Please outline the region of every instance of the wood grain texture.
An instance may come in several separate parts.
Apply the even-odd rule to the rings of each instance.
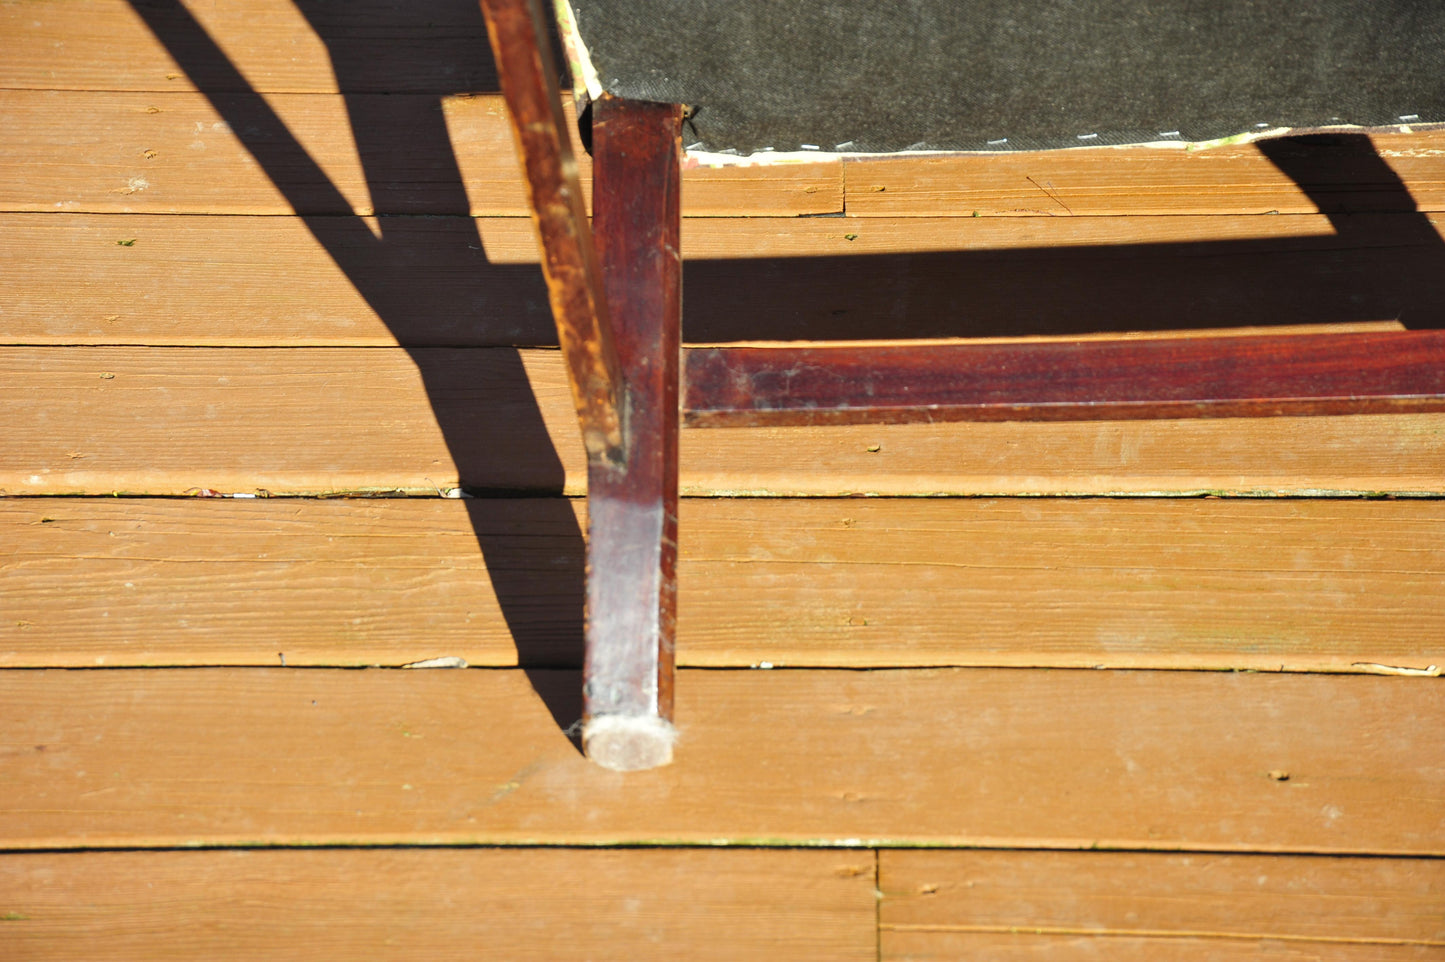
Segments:
[[[918,962],[976,957],[1009,961],[1018,959],[1066,962],[1107,959],[1111,962],[1186,962],[1203,958],[1225,962],[1320,962],[1339,959],[1348,962],[1405,962],[1439,957],[1435,947],[1337,943],[1319,944],[1269,940],[1255,941],[1206,938],[1117,938],[1104,942],[1086,935],[1038,936],[1025,940],[1011,934],[954,936],[929,934],[920,936],[896,934],[887,939],[890,950],[882,959]]]
[[[147,12],[173,44],[184,21],[175,8],[185,9],[196,20],[256,89],[263,92],[358,93],[490,92],[499,90],[478,5],[470,0],[420,0],[402,5],[382,0],[351,0],[343,5],[316,4],[301,8],[287,0],[191,0],[183,4],[146,3]],[[127,0],[59,0],[42,3],[8,0],[0,5],[0,42],[8,53],[0,68],[0,87],[97,91],[170,91],[195,89],[193,82]]]
[[[814,851],[540,850],[471,849],[44,853],[0,855],[0,902],[8,960],[103,958],[117,960],[206,959],[538,959],[579,958],[616,960],[689,958],[731,960],[742,958],[872,960],[877,957],[872,853]]]
[[[1361,136],[1319,136],[1296,150],[1305,154],[1297,168],[1308,190],[1268,160],[1257,143],[1193,151],[1144,147],[1108,148],[848,161],[845,166],[849,215],[862,217],[879,215],[1034,216],[1219,213],[1238,214],[1302,213],[1320,210],[1445,210],[1445,129],[1398,134],[1376,134],[1367,139],[1394,177],[1369,164],[1369,177],[1361,178],[1361,159],[1353,148]]]
[[[969,957],[1068,959],[1123,958],[1300,958],[1385,959],[1434,958],[1445,945],[1445,927],[1439,909],[1445,886],[1445,864],[1434,860],[1036,852],[888,851],[880,852],[880,919],[882,959],[935,959]]]
[[[961,665],[1358,671],[1361,664],[1416,669],[1445,665],[1445,504],[1434,502],[1163,500],[687,500],[682,503],[678,658],[682,664],[708,667]],[[473,665],[581,666],[583,505],[559,500],[162,500],[0,499],[0,579],[5,583],[0,663],[9,667],[176,665],[398,666],[440,656],[460,657]]]
[[[452,214],[526,216],[529,211],[501,95],[492,94],[439,97],[419,94],[292,94],[141,92],[0,90],[0,114],[7,119],[7,135],[0,147],[0,210],[41,212],[283,214]],[[764,169],[696,170],[685,174],[687,214],[793,215],[842,211],[840,163],[787,167],[777,174]],[[583,185],[590,183],[590,163],[578,162]]]
[[[539,236],[541,263],[583,441],[590,463],[601,459],[616,463],[623,457],[623,372],[614,343],[613,329],[596,248],[586,212],[551,52],[546,36],[542,8],[538,0],[485,0],[483,6],[526,185],[528,205]]]
[[[16,347],[0,350],[0,414],[7,425],[7,442],[0,450],[0,491],[9,494],[186,494],[200,490],[302,494],[401,492],[427,495],[454,488],[579,494],[584,490],[585,464],[558,352],[508,350],[71,348]],[[681,482],[683,494],[918,494],[1445,493],[1445,415],[1419,415],[1038,424],[962,424],[711,430],[683,432]]]
[[[587,633],[584,691],[586,717],[619,716],[647,721],[628,737],[612,736],[613,758],[604,747],[609,741],[583,731],[588,756],[620,770],[651,767],[671,752],[670,742],[638,735],[636,731],[665,732],[654,720],[672,721],[678,546],[679,390],[682,284],[679,193],[683,106],[637,102],[603,96],[594,105],[593,135],[597,185],[596,230],[606,295],[613,312],[616,349],[624,377],[621,390],[626,412],[626,436],[615,460],[590,459],[588,476]]]
[[[677,682],[676,720],[681,734],[672,766],[624,776],[587,763],[562,731],[576,705],[577,674],[496,670],[342,671],[279,669],[0,672],[0,715],[8,748],[0,760],[0,844],[7,848],[309,844],[591,844],[938,845],[1412,855],[1445,855],[1445,751],[1436,735],[1445,710],[1434,679],[1315,675],[954,669],[926,671],[683,671]]]
[[[684,218],[685,335],[694,342],[1074,335],[1136,331],[1269,330],[1306,321],[1338,328],[1425,326],[1445,314],[1445,213],[1421,223],[1412,215],[1353,215],[1342,234],[1326,217],[932,218]],[[527,219],[442,217],[321,218],[0,213],[0,294],[6,343],[282,346],[367,345],[448,346],[556,343],[533,232]]]
[[[784,348],[695,348],[685,354],[685,422],[696,427],[964,421],[1046,421],[1432,412],[1445,409],[1445,334],[1436,330],[1304,335],[1055,341],[1023,344],[949,344]]]
[[[1001,214],[1162,213],[1313,210],[1307,197],[1261,157],[1256,146],[1242,145],[1192,153],[1144,148],[1042,152],[950,158],[916,158],[899,162],[849,161],[849,209],[853,214]],[[476,4],[460,0],[432,0],[400,6],[382,2],[350,3],[336,9],[316,7],[307,18],[290,3],[205,0],[185,7],[256,90],[266,93],[430,93],[489,92],[498,89]],[[9,55],[0,67],[0,86],[7,88],[162,92],[193,89],[195,83],[123,0],[66,0],[42,4],[12,2],[0,5],[0,34]],[[1445,207],[1439,162],[1445,131],[1377,136],[1375,141],[1426,210]],[[186,37],[163,12],[157,21],[167,41],[186,47]]]
[[[582,487],[582,450],[559,352],[522,355],[507,349],[407,352],[364,349],[241,350],[212,365],[194,349],[35,349],[9,355],[7,411],[28,419],[37,449],[27,451],[18,431],[7,446],[11,474],[0,485],[9,494],[45,492],[51,467],[63,467],[70,491],[155,491],[176,494],[205,489],[248,492],[402,490],[420,493],[455,488],[462,477],[498,479],[502,488],[558,491],[564,486],[563,456],[574,488]],[[20,384],[38,376],[48,397],[29,395]],[[526,364],[548,372],[530,389]],[[386,476],[414,479],[400,485],[371,483]]]

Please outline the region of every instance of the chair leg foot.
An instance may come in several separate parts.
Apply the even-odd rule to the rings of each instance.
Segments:
[[[584,724],[582,732],[584,750],[589,759],[602,767],[617,771],[639,771],[663,766],[671,763],[676,731],[671,722],[656,716],[601,715],[588,719]]]

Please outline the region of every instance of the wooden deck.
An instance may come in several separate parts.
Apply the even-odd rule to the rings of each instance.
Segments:
[[[587,764],[565,731],[579,715],[585,469],[484,30],[475,2],[0,0],[0,698],[0,958],[210,958],[1418,959],[1445,955],[1445,586],[1445,415],[698,430],[683,434],[676,763],[625,777]],[[691,343],[884,338],[1115,336],[1433,327],[1445,320],[1445,131],[1204,151],[1128,150],[691,171],[684,177],[685,338]],[[470,670],[400,669],[436,658],[462,659]]]

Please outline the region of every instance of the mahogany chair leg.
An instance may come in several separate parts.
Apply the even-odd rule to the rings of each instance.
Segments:
[[[542,266],[588,461],[621,457],[621,371],[614,351],[608,313],[566,123],[539,0],[482,0],[481,4],[521,160],[532,214],[542,249]]]
[[[584,677],[584,751],[597,763],[616,770],[647,769],[671,761],[677,525],[681,282],[680,234],[681,106],[621,100],[605,96],[593,104],[594,224],[615,348],[623,374],[623,443],[621,459],[591,461],[588,486],[587,650]]]
[[[587,221],[538,0],[481,0],[521,159],[543,254],[542,264],[588,459],[589,524],[583,742],[587,755],[602,766],[617,770],[649,769],[671,761],[678,440],[679,423],[681,106],[602,98],[593,109],[595,233]]]

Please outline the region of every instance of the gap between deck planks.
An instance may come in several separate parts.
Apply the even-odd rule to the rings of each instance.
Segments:
[[[575,718],[577,674],[518,670],[274,670],[0,671],[0,722],[10,747],[0,758],[0,849],[127,847],[434,844],[946,846],[1445,856],[1445,749],[1436,735],[1445,711],[1434,680],[1343,675],[967,669],[884,671],[683,671],[676,686],[679,745],[671,767],[623,775],[588,764],[562,730]]]
[[[709,850],[380,850],[29,853],[0,855],[0,935],[10,961],[89,958],[113,961],[166,959],[257,960],[509,959],[644,959],[682,956],[731,962],[742,959],[873,961],[877,942],[873,852]]]
[[[688,218],[683,224],[685,338],[693,343],[817,339],[1090,335],[1220,330],[1429,326],[1445,318],[1445,214],[1360,214],[1334,223],[1319,214],[1264,218],[1174,217],[1045,219],[955,218]],[[10,267],[0,281],[7,343],[251,346],[471,346],[556,343],[531,224],[522,218],[321,218],[0,213],[0,255]]]
[[[689,667],[950,665],[1416,672],[1445,665],[1445,501],[923,499],[895,501],[687,499],[682,503],[678,660]],[[175,665],[403,665],[445,655],[476,665],[581,666],[583,505],[559,500],[172,500],[0,499],[0,575],[5,581],[0,664],[9,667]]]
[[[880,853],[880,957],[918,959],[998,958],[1221,959],[1273,957],[1389,960],[1434,957],[1445,947],[1445,922],[1439,909],[1445,884],[1445,861],[1105,853],[886,850]]]
[[[555,351],[329,348],[277,349],[78,347],[0,348],[0,417],[10,427],[0,458],[0,493],[8,495],[185,494],[210,489],[223,493],[317,494],[383,492],[433,494],[455,488],[581,494],[586,467],[559,356]],[[1445,494],[1445,414],[1363,416],[1115,422],[950,424],[684,431],[682,441],[682,491],[691,495],[984,494]]]

